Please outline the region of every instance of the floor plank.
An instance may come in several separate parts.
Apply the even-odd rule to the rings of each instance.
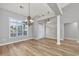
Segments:
[[[43,38],[44,39],[34,40],[36,39],[27,40],[23,42],[20,42],[16,43],[3,46],[0,46],[0,55],[3,56],[78,56],[79,54],[79,43],[74,42],[76,41],[66,40],[65,38],[65,41],[60,41],[62,42],[61,45],[57,45],[56,42],[56,40],[55,39]]]

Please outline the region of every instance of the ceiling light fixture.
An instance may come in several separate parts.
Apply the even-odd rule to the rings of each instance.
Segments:
[[[48,17],[47,23],[50,23],[50,19]]]
[[[26,20],[29,26],[33,24],[34,21],[32,19],[30,15],[30,3],[28,3],[29,15],[29,17],[28,15]]]
[[[19,7],[19,8],[23,9],[24,8],[21,4]]]
[[[50,23],[50,19],[48,17],[47,23]],[[48,13],[49,14],[50,14],[49,10]]]

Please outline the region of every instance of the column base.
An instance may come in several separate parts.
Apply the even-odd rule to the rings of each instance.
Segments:
[[[61,43],[57,43],[57,45],[61,45]]]

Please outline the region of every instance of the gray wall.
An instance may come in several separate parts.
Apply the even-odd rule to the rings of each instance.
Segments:
[[[62,19],[61,18],[60,16],[60,36],[61,40],[64,40],[64,23]]]
[[[53,38],[54,39],[55,38],[56,40],[57,36],[57,28],[56,21],[57,23],[56,19],[57,21],[56,17],[54,18],[50,18],[51,22],[52,23],[47,24],[46,22],[45,24],[45,21],[38,22],[36,21],[37,19],[34,21],[33,30],[33,37],[37,39],[44,38],[44,37]],[[46,27],[45,28],[45,26],[46,26]]]
[[[27,38],[27,36],[23,36],[14,38],[9,38],[9,17],[12,18],[19,20],[23,20],[27,19],[23,16],[9,11],[2,9],[0,9],[0,43],[12,42],[20,40]],[[30,31],[31,31],[31,30],[30,29]],[[31,33],[30,34],[31,36]]]
[[[56,39],[57,37],[57,18],[55,16],[54,18],[50,18],[51,23],[46,24],[46,37]]]
[[[47,26],[46,29],[46,37],[56,39],[57,37],[57,29],[56,31],[57,27],[56,24],[52,24],[52,28],[51,26]]]
[[[46,23],[42,21],[42,24],[39,24],[35,21],[33,29],[33,37],[38,39],[41,38],[45,37],[55,39],[57,39],[57,17],[52,17],[54,18],[50,18],[50,22],[52,23]],[[60,35],[62,41],[64,38],[64,25],[63,21],[60,21],[60,26],[61,24],[60,28],[61,26],[60,31],[61,32]],[[45,27],[46,24],[46,29]]]
[[[63,22],[65,25],[64,29],[65,31],[64,32],[65,36],[63,37],[68,38],[70,38],[75,40],[75,39],[79,40],[79,35],[78,37],[79,33],[79,3],[71,3],[71,4],[62,9],[63,13],[63,15],[61,17],[62,24]],[[76,22],[78,23],[77,28],[74,28],[74,25],[71,23],[73,23]]]
[[[78,31],[78,25],[74,23],[68,23],[64,25],[64,35],[65,39],[69,39],[76,40],[78,39],[78,35],[77,37],[78,33],[79,29]]]

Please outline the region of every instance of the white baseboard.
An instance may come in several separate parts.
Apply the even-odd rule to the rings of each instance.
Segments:
[[[27,38],[25,39],[24,39],[12,42],[5,43],[1,43],[0,46],[2,46],[10,44],[19,42],[29,40],[34,38]]]
[[[79,41],[76,42],[79,43]]]
[[[69,38],[65,38],[65,40],[68,39],[66,40],[71,40],[77,42],[75,43],[79,43],[79,40],[77,39]]]

